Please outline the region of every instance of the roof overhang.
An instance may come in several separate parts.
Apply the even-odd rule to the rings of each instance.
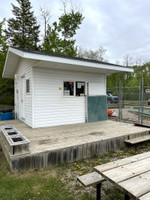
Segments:
[[[29,59],[33,61],[35,61],[33,67],[44,67],[62,70],[76,71],[94,73],[106,74],[106,75],[119,72],[133,72],[133,70],[134,69],[121,66],[108,63],[98,62],[90,60],[85,59],[81,59],[68,57],[58,56],[50,54],[46,54],[38,52],[34,52],[30,51],[17,49],[18,48],[9,47],[8,49],[7,56],[6,58],[2,76],[4,78],[14,78],[17,68],[21,59]]]

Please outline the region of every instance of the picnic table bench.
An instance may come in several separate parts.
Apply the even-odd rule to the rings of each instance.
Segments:
[[[106,181],[105,180],[101,175],[96,172],[91,172],[91,173],[80,176],[77,177],[77,179],[80,183],[86,187],[92,186],[93,185],[97,185],[97,189],[96,200],[100,200],[101,198],[101,186],[102,182]]]
[[[94,169],[100,174],[107,180],[113,183],[121,189],[125,194],[124,199],[126,200],[130,200],[131,196],[133,199],[140,200],[150,200],[150,152],[145,152],[147,153],[144,153],[129,157],[124,159],[120,159],[116,161],[112,162],[102,165],[96,166]]]

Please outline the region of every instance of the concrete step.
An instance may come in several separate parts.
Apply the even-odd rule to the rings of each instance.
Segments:
[[[141,137],[140,137],[127,140],[123,141],[126,143],[131,144],[137,144],[143,142],[149,141],[150,139],[150,135],[146,135]]]

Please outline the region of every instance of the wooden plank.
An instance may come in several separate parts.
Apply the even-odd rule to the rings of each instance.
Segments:
[[[137,123],[134,123],[135,126],[146,127],[146,128],[150,128],[150,125]]]
[[[127,158],[113,162],[103,165],[96,166],[95,169],[97,171],[101,174],[108,180],[109,180],[117,185],[124,192],[131,195],[133,197],[140,200],[150,200],[150,152],[146,152],[148,153],[143,153],[138,155]]]
[[[134,163],[140,160],[142,160],[150,157],[150,152],[146,152],[146,153],[139,154],[137,155],[122,159],[120,159],[116,161],[110,162],[106,164],[102,165],[99,165],[93,168],[99,173],[100,172],[104,172],[111,169],[117,168],[121,166],[126,165],[130,163]]]
[[[131,144],[135,144],[143,142],[148,141],[150,140],[150,135],[146,135],[141,137],[140,137],[127,140],[123,141],[126,143]]]
[[[115,183],[119,183],[120,182],[131,178],[146,172],[150,170],[150,158],[148,158],[143,160],[142,160],[132,163],[126,165],[113,169],[103,172],[102,175],[110,180]]]
[[[132,194],[134,197],[138,198],[143,195],[149,192],[150,190],[150,171],[145,173],[144,173],[140,175],[127,180],[119,183],[118,186],[119,186],[125,190],[125,192],[128,191],[128,193]]]
[[[139,200],[150,200],[150,192],[140,197]]]
[[[77,180],[83,184],[84,186],[88,187],[92,185],[100,183],[106,180],[101,176],[101,175],[96,172],[94,172],[80,176],[77,177]]]

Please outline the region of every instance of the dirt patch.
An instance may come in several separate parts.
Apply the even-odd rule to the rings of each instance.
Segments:
[[[105,134],[102,132],[91,132],[93,133],[89,133],[89,135],[93,135],[97,136]]]

